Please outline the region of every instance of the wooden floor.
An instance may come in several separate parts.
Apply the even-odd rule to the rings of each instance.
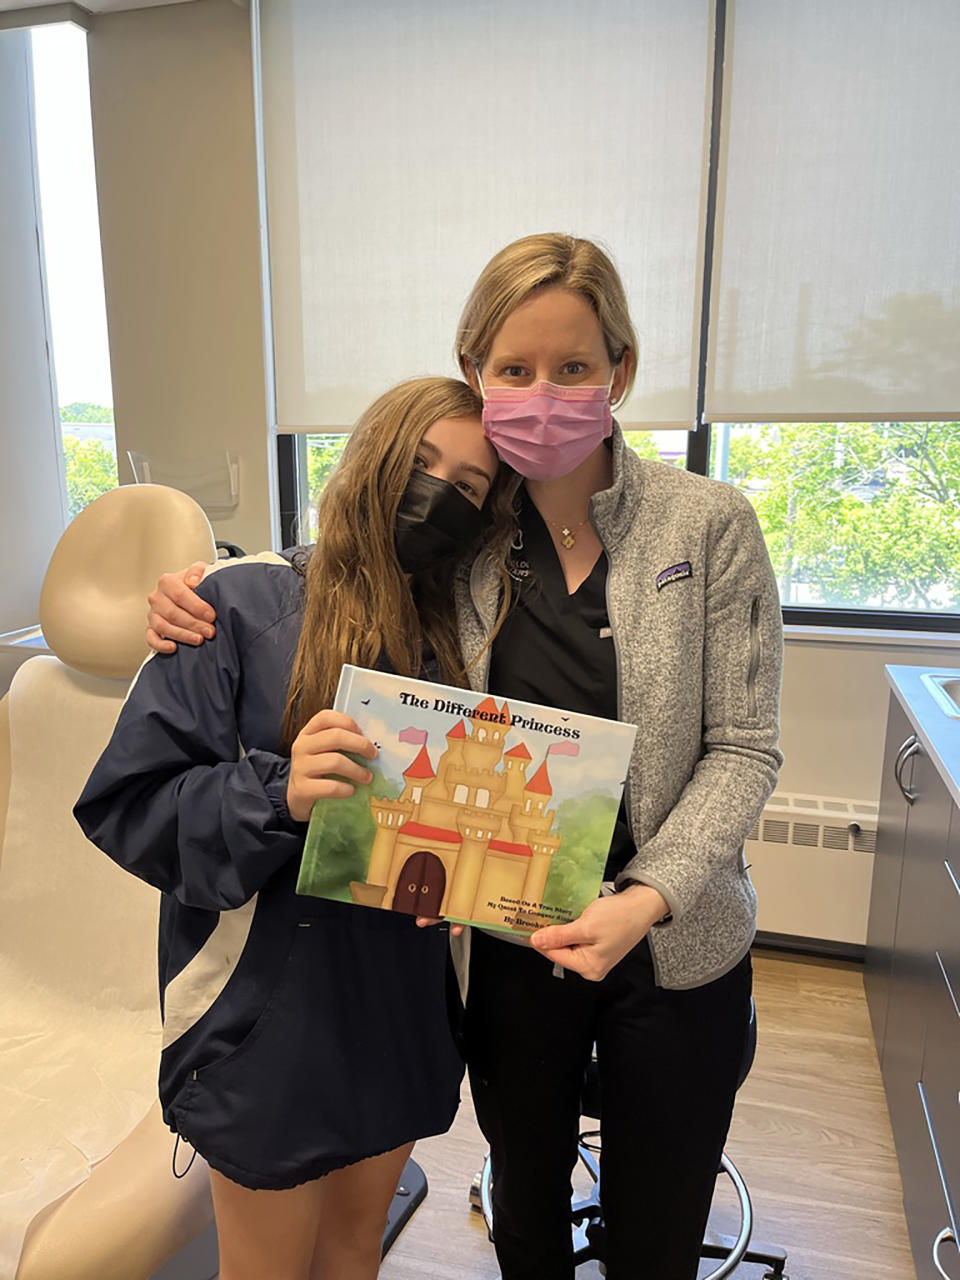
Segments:
[[[740,1093],[727,1150],[750,1187],[756,1218],[754,1238],[773,1242],[787,1249],[789,1280],[915,1280],[902,1210],[900,1183],[859,966],[784,959],[768,952],[755,955],[755,987],[759,1036],[755,1065]],[[468,1207],[468,1189],[486,1151],[466,1090],[457,1120],[449,1134],[420,1143],[414,1155],[428,1176],[430,1192],[382,1266],[381,1280],[495,1280],[499,1273],[481,1218]],[[731,1226],[729,1197],[723,1195],[715,1224],[721,1229]],[[738,1280],[763,1276],[763,1268],[742,1266],[736,1273]],[[600,1276],[593,1263],[579,1269],[577,1280]]]

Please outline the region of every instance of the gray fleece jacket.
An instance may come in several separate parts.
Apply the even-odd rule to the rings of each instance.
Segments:
[[[749,949],[755,932],[756,896],[745,867],[742,844],[774,787],[782,758],[778,745],[778,712],[782,654],[781,616],[776,581],[752,505],[732,486],[668,466],[639,459],[614,429],[612,486],[591,498],[591,520],[608,554],[608,609],[618,663],[620,718],[639,726],[626,789],[627,810],[637,853],[616,882],[641,881],[658,889],[669,904],[673,920],[651,930],[649,937],[658,984],[670,988],[689,988],[708,983],[731,969]],[[487,560],[479,560],[458,579],[456,597],[462,645],[474,689],[486,689],[490,652],[483,650],[499,605],[499,575]]]

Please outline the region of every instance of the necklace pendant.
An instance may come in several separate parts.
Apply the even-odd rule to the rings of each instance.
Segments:
[[[575,544],[575,536],[572,530],[565,526],[561,528],[561,541],[563,546],[567,549],[571,549]]]

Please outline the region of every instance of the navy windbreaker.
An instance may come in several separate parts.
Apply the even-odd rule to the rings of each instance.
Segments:
[[[462,1066],[451,1032],[452,990],[445,930],[417,930],[412,918],[295,895],[295,885],[307,824],[293,821],[285,805],[290,760],[281,738],[281,718],[302,618],[303,577],[289,566],[259,562],[228,566],[205,579],[197,591],[217,612],[215,640],[148,659],[134,682],[109,742],[73,811],[87,836],[114,860],[161,891],[158,958],[164,1038],[159,1081],[165,1120],[223,1172],[248,1186],[281,1188],[449,1126],[457,1104]]]

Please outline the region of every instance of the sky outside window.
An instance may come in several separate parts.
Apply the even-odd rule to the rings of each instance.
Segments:
[[[96,190],[85,33],[71,24],[33,28],[32,41],[39,180],[47,284],[60,405],[82,400],[111,407],[112,399]]]
[[[86,35],[81,29],[68,23],[37,27],[31,31],[38,180],[45,270],[56,381],[71,516],[117,482],[111,381],[95,178]],[[71,409],[79,405],[95,408]]]

